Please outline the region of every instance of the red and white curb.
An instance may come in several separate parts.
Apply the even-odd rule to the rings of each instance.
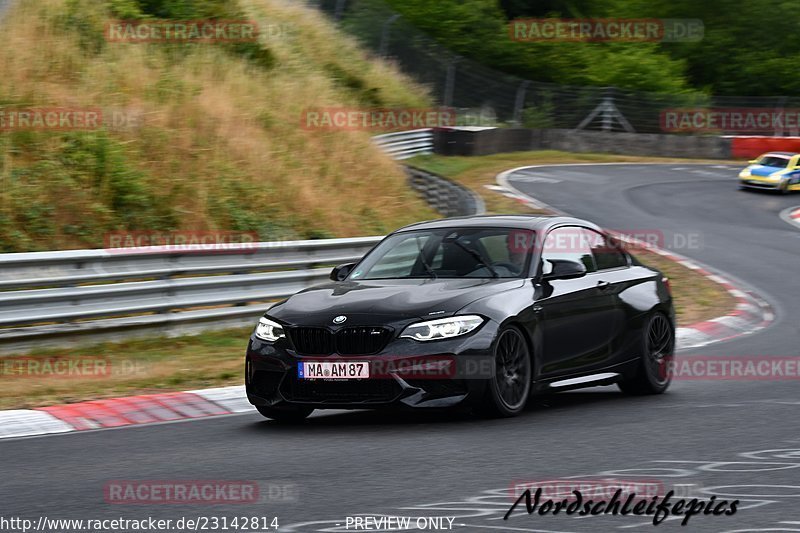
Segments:
[[[646,244],[641,241],[617,234],[616,237],[624,241],[646,248],[650,251],[684,266],[720,285],[734,298],[736,304],[733,310],[726,315],[686,326],[676,328],[676,346],[678,350],[696,348],[746,335],[752,334],[765,328],[774,320],[774,314],[769,304],[756,294],[738,287],[722,275],[714,273],[700,264],[677,254]]]
[[[793,207],[786,209],[780,213],[780,216],[783,220],[792,225],[800,228],[800,206],[796,207]]]
[[[627,236],[617,234],[616,238],[644,248],[693,270],[725,288],[736,301],[736,306],[731,312],[724,316],[682,327],[676,328],[676,346],[678,350],[693,349],[755,333],[767,327],[775,318],[771,306],[762,298],[753,292],[738,286],[723,275],[695,261],[680,255]],[[532,208],[547,211],[557,215],[572,216],[521,192],[509,183],[509,177],[516,172],[540,167],[571,166],[577,165],[557,165],[553,164],[520,167],[500,173],[496,178],[501,193],[516,199]],[[800,227],[800,208],[795,208],[794,214],[796,222]]]
[[[247,400],[243,385],[182,392],[175,392],[98,400],[25,410],[0,411],[0,438],[28,437],[48,434],[122,427],[126,426],[169,422],[254,411]]]

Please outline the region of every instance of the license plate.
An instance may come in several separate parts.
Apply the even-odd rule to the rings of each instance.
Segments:
[[[323,379],[338,380],[361,379],[369,378],[369,362],[298,362],[298,378],[303,379]]]

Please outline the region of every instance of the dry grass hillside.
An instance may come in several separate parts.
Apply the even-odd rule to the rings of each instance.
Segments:
[[[102,247],[105,232],[124,230],[229,230],[258,232],[261,240],[378,234],[415,220],[436,216],[406,186],[401,170],[369,142],[371,133],[310,131],[300,128],[301,111],[311,106],[428,106],[427,94],[390,66],[373,59],[315,10],[282,0],[25,0],[16,2],[3,21],[0,37],[0,106],[5,110],[48,107],[102,108],[106,126],[90,131],[0,130],[0,251]],[[103,29],[109,19],[164,16],[187,19],[221,17],[255,19],[265,28],[258,44],[139,44],[106,42]]]

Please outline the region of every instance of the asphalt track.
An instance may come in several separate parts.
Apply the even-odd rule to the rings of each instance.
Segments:
[[[685,529],[672,519],[658,526],[658,531],[800,531],[800,388],[797,381],[716,381],[677,381],[665,396],[629,399],[610,387],[539,399],[518,419],[487,421],[452,414],[404,415],[361,412],[317,414],[301,427],[281,427],[252,414],[112,430],[92,431],[0,442],[2,516],[94,519],[123,517],[278,516],[281,531],[346,531],[347,515],[456,516],[454,531],[645,531],[653,528],[651,517],[545,517],[516,514],[508,521],[501,520],[512,501],[507,491],[512,482],[563,479],[595,480],[610,477],[628,480],[656,480],[695,496],[742,500],[736,516],[694,516]],[[694,351],[682,356],[800,356],[800,231],[778,218],[781,210],[800,203],[800,197],[737,191],[735,167],[673,164],[539,167],[514,174],[510,184],[555,207],[615,230],[662,230],[668,248],[725,272],[735,280],[744,280],[771,303],[777,314],[772,326],[760,333]],[[121,480],[260,480],[292,487],[286,500],[244,505],[114,505],[104,502],[103,487],[108,481]],[[691,245],[683,246],[686,236],[694,234]]]

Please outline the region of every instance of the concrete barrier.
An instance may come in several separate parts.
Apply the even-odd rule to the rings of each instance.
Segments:
[[[508,152],[549,149],[573,152],[692,158],[728,159],[732,157],[732,138],[728,137],[590,131],[584,130],[549,129],[498,128],[451,129],[435,130],[434,139],[435,152],[442,155],[485,155]]]
[[[692,158],[731,159],[731,139],[717,136],[703,136],[664,134],[561,130],[545,130],[543,137],[543,148],[575,152],[609,153],[629,155]]]

